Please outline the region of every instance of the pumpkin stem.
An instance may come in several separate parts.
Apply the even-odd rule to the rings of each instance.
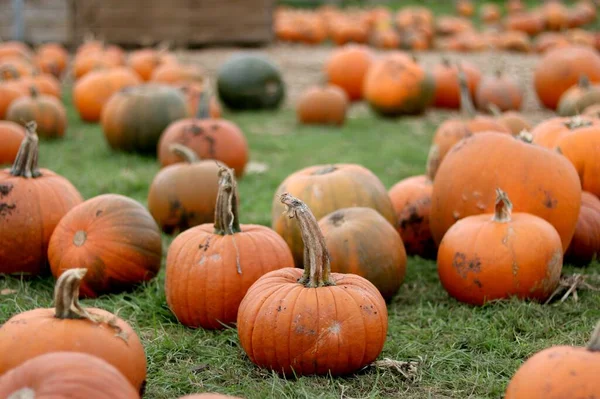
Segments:
[[[34,85],[30,85],[29,88],[29,92],[31,97],[35,99],[39,95],[39,91],[37,87]]]
[[[33,178],[41,176],[41,174],[38,168],[38,163],[39,141],[36,131],[37,125],[35,121],[31,121],[26,124],[26,136],[21,143],[20,147],[10,172],[11,176],[16,176],[28,178]]]
[[[488,106],[489,111],[491,112],[494,117],[498,117],[502,116],[502,112],[498,106],[497,105],[493,103],[489,103]]]
[[[595,352],[600,352],[600,321],[596,326],[593,333],[591,338],[587,345],[587,349],[590,351]]]
[[[232,235],[241,232],[238,213],[237,200],[237,184],[233,170],[219,163],[219,187],[216,204],[215,214],[214,233],[220,235]]]
[[[458,72],[458,77],[460,93],[461,113],[462,111],[463,116],[470,119],[476,116],[476,111],[470,94],[466,75],[460,63],[457,64]]]
[[[178,156],[182,158],[188,163],[194,163],[200,161],[200,159],[195,151],[184,145],[178,143],[174,143],[169,146],[169,151]]]
[[[580,115],[575,115],[563,124],[571,130],[577,129],[579,128],[591,126],[593,124],[591,120],[585,118]]]
[[[528,131],[524,129],[519,134],[515,136],[515,138],[524,142],[530,144],[533,142],[533,135]]]
[[[210,119],[210,100],[211,96],[210,89],[210,81],[207,77],[203,83],[202,90],[200,94],[200,98],[196,112],[196,119]]]
[[[496,194],[495,213],[492,220],[501,223],[506,223],[511,221],[511,215],[513,206],[512,203],[505,192],[499,188],[496,188]]]
[[[25,387],[16,391],[9,395],[7,399],[34,399],[36,398],[36,394],[34,390],[28,387]]]
[[[285,205],[287,214],[289,218],[296,218],[299,224],[304,245],[304,275],[297,281],[308,288],[318,288],[318,287],[335,285],[331,278],[331,272],[330,259],[323,234],[320,229],[316,219],[306,204],[288,193],[285,193],[280,196],[280,201]]]

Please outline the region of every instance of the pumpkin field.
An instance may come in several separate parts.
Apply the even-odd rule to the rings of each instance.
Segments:
[[[0,399],[63,398],[488,398],[529,399],[600,398],[600,87],[600,3],[593,1],[429,1],[351,2],[350,6],[318,5],[292,0],[278,3],[273,14],[274,42],[264,47],[175,48],[167,43],[131,50],[92,36],[71,50],[56,42],[35,46],[16,41],[0,41]]]

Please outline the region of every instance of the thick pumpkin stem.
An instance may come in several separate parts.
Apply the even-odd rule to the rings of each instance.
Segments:
[[[96,323],[98,320],[84,309],[79,302],[79,289],[83,278],[88,270],[84,268],[78,268],[76,269],[70,269],[64,272],[57,280],[54,291],[54,295],[55,317],[61,319],[87,319]]]
[[[467,78],[465,73],[460,63],[457,64],[458,72],[458,77],[460,93],[461,108],[461,112],[465,118],[472,118],[476,116],[476,112],[469,90]]]
[[[600,352],[600,323],[599,321],[595,328],[591,338],[587,345],[587,349],[590,351],[595,352]]]
[[[26,387],[18,390],[9,395],[7,399],[34,399],[36,398],[36,394],[34,390],[28,387]]]
[[[288,193],[281,194],[280,200],[286,207],[286,212],[288,217],[297,219],[299,224],[304,245],[304,273],[298,282],[308,288],[315,288],[326,286],[335,285],[331,279],[331,272],[330,259],[323,234],[320,229],[316,219],[306,204]]]
[[[533,141],[533,136],[530,132],[526,130],[522,130],[519,134],[515,136],[515,138],[526,143],[531,144]]]
[[[10,172],[14,176],[18,176],[28,178],[33,178],[41,176],[38,166],[39,140],[36,131],[37,125],[35,121],[31,121],[26,124],[26,136],[21,143],[20,147]]]
[[[182,158],[188,163],[194,163],[200,161],[200,159],[197,154],[193,150],[186,146],[178,143],[174,143],[169,146],[169,151]]]
[[[513,206],[512,203],[505,192],[499,188],[496,188],[496,195],[495,212],[493,220],[500,223],[506,223],[511,221],[511,215]]]
[[[219,189],[217,197],[215,213],[215,234],[222,235],[232,235],[241,232],[238,213],[237,200],[237,184],[235,178],[234,171],[226,166],[220,165],[219,172]]]

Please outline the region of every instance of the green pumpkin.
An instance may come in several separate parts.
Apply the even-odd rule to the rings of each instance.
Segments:
[[[264,56],[243,53],[234,55],[222,65],[218,73],[217,82],[219,98],[229,108],[233,110],[275,109],[280,105],[285,95],[285,87],[278,67]]]
[[[114,94],[103,108],[101,121],[104,134],[110,146],[114,149],[130,152],[149,153],[156,154],[158,142],[162,133],[171,122],[187,117],[187,107],[185,98],[182,92],[176,88],[158,84],[146,84],[126,88]]]

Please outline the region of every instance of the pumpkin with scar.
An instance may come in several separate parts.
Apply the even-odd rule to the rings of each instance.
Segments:
[[[267,272],[286,267],[292,267],[294,263],[291,253],[284,240],[272,230],[264,226],[240,224],[238,213],[237,186],[232,169],[221,167],[219,174],[219,188],[214,219],[214,224],[205,224],[191,228],[178,235],[172,243],[167,256],[165,289],[168,306],[181,323],[189,327],[201,327],[207,329],[220,329],[235,322],[239,305],[249,287],[260,277]]]
[[[298,219],[305,247],[304,270],[296,268],[287,268],[271,272],[262,277],[251,287],[240,305],[237,322],[240,344],[252,362],[262,368],[266,368],[285,375],[342,375],[356,372],[376,359],[381,352],[386,338],[388,319],[385,301],[375,286],[364,278],[354,274],[331,273],[330,260],[324,237],[312,212],[302,201],[285,192],[279,199],[288,208],[288,217]]]
[[[438,255],[438,272],[442,284],[448,293],[460,301],[475,305],[482,305],[486,302],[515,296],[522,299],[545,300],[551,295],[558,285],[562,268],[563,251],[560,237],[552,225],[539,217],[525,213],[512,213],[512,205],[506,193],[498,188],[494,215],[486,214],[467,217],[454,224],[444,236],[440,244]]]

